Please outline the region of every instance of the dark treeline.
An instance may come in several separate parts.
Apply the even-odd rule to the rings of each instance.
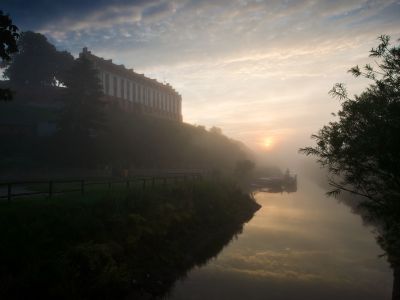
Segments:
[[[31,32],[23,32],[18,42],[19,52],[13,55],[4,73],[7,80],[1,83],[3,87],[10,88],[14,93],[13,101],[1,103],[0,113],[0,135],[5,142],[0,149],[1,161],[1,169],[9,172],[23,170],[37,170],[42,174],[48,170],[64,170],[74,168],[98,170],[100,175],[106,172],[117,174],[123,169],[200,168],[232,173],[254,167],[245,162],[250,152],[240,143],[225,137],[217,127],[207,130],[202,126],[194,126],[135,113],[129,113],[102,101],[102,90],[96,71],[91,63],[84,58],[74,59],[72,55],[65,51],[58,51],[42,34]]]

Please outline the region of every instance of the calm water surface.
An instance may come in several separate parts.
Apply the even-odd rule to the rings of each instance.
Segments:
[[[325,191],[311,182],[299,182],[298,192],[289,194],[256,193],[257,202],[263,206],[244,228],[243,232],[224,249],[216,258],[209,261],[207,265],[194,269],[189,273],[187,278],[176,283],[169,299],[328,299],[391,299],[392,272],[384,258],[377,257],[383,252],[376,243],[372,232],[373,228],[364,226],[359,215],[352,214],[350,208],[325,196]]]

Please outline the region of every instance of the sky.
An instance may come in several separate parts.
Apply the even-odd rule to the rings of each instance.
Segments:
[[[186,123],[220,127],[225,134],[243,142],[260,155],[278,160],[296,154],[299,147],[311,145],[310,135],[334,118],[331,114],[339,109],[340,103],[327,94],[336,82],[346,83],[351,95],[359,92],[369,84],[365,80],[353,78],[347,71],[351,66],[372,62],[368,57],[369,50],[378,43],[376,38],[382,34],[390,34],[395,42],[400,36],[400,0],[281,0],[252,1],[242,0],[132,0],[99,0],[95,1],[79,0],[60,1],[52,0],[2,0],[1,8],[9,14],[21,30],[31,30],[43,33],[59,50],[67,50],[76,56],[85,45],[95,54],[114,61],[162,82],[167,81],[183,96],[183,118]]]

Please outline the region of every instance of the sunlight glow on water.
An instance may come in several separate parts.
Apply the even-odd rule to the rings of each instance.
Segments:
[[[192,270],[187,278],[177,283],[171,295],[171,299],[390,299],[392,284],[392,272],[384,258],[377,257],[383,252],[376,243],[371,228],[363,226],[361,218],[351,212],[350,208],[324,195],[324,190],[309,182],[300,182],[298,192],[290,194],[285,193],[281,194],[259,193],[255,197],[262,207],[245,227],[243,232],[222,251],[217,258],[211,261],[205,266]]]

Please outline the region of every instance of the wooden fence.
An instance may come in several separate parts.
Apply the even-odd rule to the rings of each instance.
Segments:
[[[180,181],[195,180],[202,179],[206,173],[202,172],[198,172],[194,173],[187,173],[171,174],[156,176],[135,177],[122,179],[113,179],[109,178],[93,179],[65,180],[49,180],[27,181],[0,182],[0,199],[6,199],[10,201],[15,197],[38,195],[46,195],[50,198],[56,194],[61,194],[73,192],[78,192],[83,195],[85,194],[85,190],[90,186],[103,185],[110,189],[117,184],[122,184],[128,189],[135,184],[139,184],[142,189],[156,186],[158,182],[164,185],[171,183],[176,183]],[[66,184],[76,184],[74,188],[58,190],[55,188]],[[38,190],[33,187],[42,186]]]

